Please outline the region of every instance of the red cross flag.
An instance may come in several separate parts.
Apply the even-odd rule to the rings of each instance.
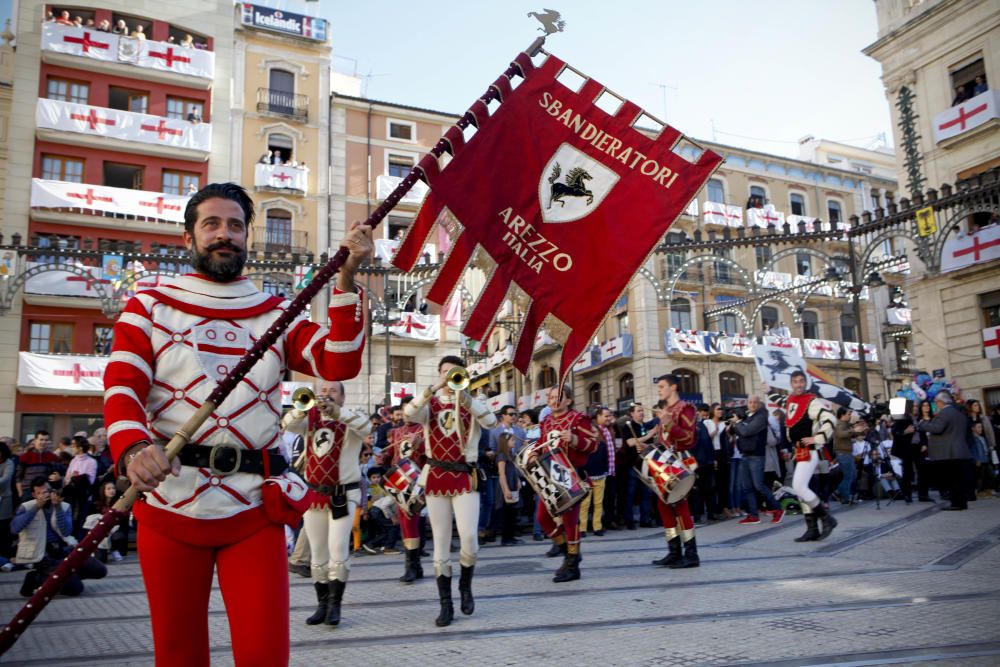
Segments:
[[[1000,259],[1000,224],[993,224],[966,235],[952,235],[945,242],[941,257],[941,273],[958,270],[970,266]]]
[[[1000,325],[983,329],[983,343],[986,357],[989,359],[996,359],[1000,358]]]
[[[431,191],[392,262],[403,271],[412,269],[444,208],[450,212],[453,247],[426,299],[439,304],[446,303],[478,247],[496,265],[462,331],[466,336],[483,341],[493,326],[497,312],[515,285],[530,297],[513,362],[520,371],[527,372],[535,335],[549,314],[567,326],[560,367],[565,377],[637,270],[723,159],[706,149],[692,162],[673,151],[683,137],[674,127],[664,126],[652,138],[634,128],[643,110],[624,99],[612,115],[595,105],[607,88],[589,78],[575,91],[557,80],[568,65],[551,55],[537,68],[524,53],[514,62],[524,80],[514,89],[505,75],[492,84],[502,102],[493,110],[480,100],[470,109],[478,131],[466,142],[458,126],[444,134],[454,158],[443,169],[433,156],[423,157],[418,166]]]
[[[997,91],[993,90],[988,90],[935,116],[934,121],[934,131],[936,143],[963,133],[984,124],[998,116],[998,112]]]

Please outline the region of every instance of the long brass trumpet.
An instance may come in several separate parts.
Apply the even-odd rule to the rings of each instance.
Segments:
[[[470,384],[470,377],[468,372],[464,367],[456,366],[449,371],[446,377],[446,383],[449,389],[456,393],[467,389]]]
[[[305,387],[299,387],[292,392],[291,403],[295,409],[303,412],[307,412],[315,406],[316,402],[316,396],[312,389]]]

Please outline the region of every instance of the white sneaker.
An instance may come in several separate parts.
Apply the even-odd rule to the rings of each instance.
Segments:
[[[123,560],[123,558],[120,554],[120,553],[115,550],[114,550],[109,553],[109,555],[110,559],[115,562],[119,562],[119,561]]]
[[[10,572],[14,569],[14,565],[11,561],[0,566],[0,571],[6,572]]]

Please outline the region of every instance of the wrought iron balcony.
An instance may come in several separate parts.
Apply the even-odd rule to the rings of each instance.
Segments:
[[[257,95],[257,111],[261,113],[267,113],[286,117],[303,122],[308,121],[308,111],[309,99],[307,95],[290,93],[286,91],[268,88],[258,88]]]
[[[276,253],[309,253],[309,239],[307,231],[299,230],[267,229],[262,229],[256,232],[250,246],[250,250],[255,252]]]

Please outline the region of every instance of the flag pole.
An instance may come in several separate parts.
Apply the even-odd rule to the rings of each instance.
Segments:
[[[274,344],[297,317],[303,312],[313,299],[339,271],[349,254],[347,248],[340,248],[257,341],[226,377],[219,382],[206,401],[177,431],[164,449],[168,461],[172,461],[187,444],[203,423]],[[112,508],[105,511],[98,523],[63,560],[36,590],[28,601],[0,631],[0,657],[6,653],[64,585],[93,553],[118,521],[128,515],[131,507],[139,496],[139,492],[133,484]],[[420,179],[421,171],[415,166],[363,224],[375,228]],[[545,42],[545,36],[540,36],[523,52],[530,57],[537,56]],[[442,137],[429,152],[436,158],[440,158],[450,147]],[[464,129],[474,122],[474,116],[470,108],[456,124],[460,129]],[[498,97],[498,92],[492,86],[478,99],[486,104]],[[521,73],[520,69],[512,63],[503,73],[509,80]]]

